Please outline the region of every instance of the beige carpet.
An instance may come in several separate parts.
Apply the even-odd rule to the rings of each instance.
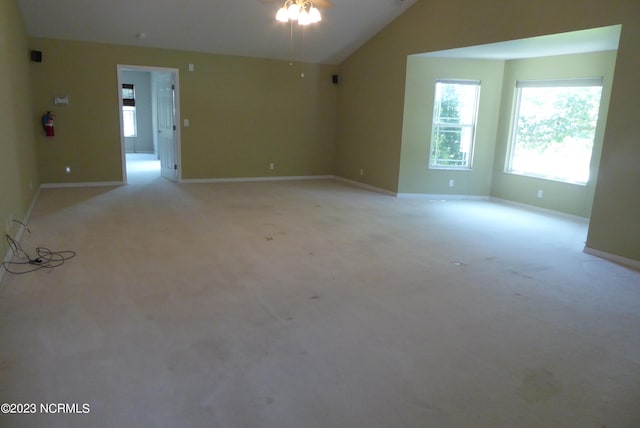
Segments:
[[[79,254],[59,268],[19,276],[7,274],[0,288],[0,402],[89,404],[89,414],[0,415],[1,427],[271,427],[275,428],[380,427],[581,427],[640,427],[640,273],[582,253],[587,223],[490,202],[467,201],[445,202],[395,198],[328,181],[180,185],[156,178],[117,188],[43,189],[22,243],[27,250],[42,244],[54,250],[75,250]]]

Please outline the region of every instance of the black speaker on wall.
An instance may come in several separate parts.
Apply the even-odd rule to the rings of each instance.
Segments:
[[[338,83],[339,85],[339,75],[337,74],[333,74],[332,77],[332,83],[337,85]]]
[[[42,51],[32,50],[30,51],[31,61],[34,62],[38,62],[38,63],[42,62]]]

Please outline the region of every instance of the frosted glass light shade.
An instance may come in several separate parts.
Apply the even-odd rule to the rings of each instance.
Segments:
[[[318,9],[314,7],[310,9],[309,16],[310,23],[315,23],[321,21],[321,15]]]
[[[295,4],[291,4],[288,8],[288,17],[290,20],[294,20],[294,21],[299,19],[300,12],[300,8],[299,5]]]
[[[280,22],[288,22],[289,18],[288,17],[287,9],[284,8],[284,7],[279,9],[276,15],[276,20]]]
[[[299,15],[298,22],[299,25],[307,25],[311,24],[309,15],[307,11],[303,9],[304,10],[301,10]]]

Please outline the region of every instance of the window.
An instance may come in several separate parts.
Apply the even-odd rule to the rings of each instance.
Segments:
[[[506,171],[512,173],[578,184],[586,184],[589,179],[589,171],[602,90],[602,78],[594,79],[578,79],[543,81],[520,81],[516,83],[516,100],[513,131]]]
[[[135,105],[135,90],[133,84],[122,84],[123,112],[123,127],[124,137],[136,137],[137,135],[136,110]]]
[[[429,166],[431,168],[454,169],[467,169],[471,168],[480,86],[480,81],[454,80],[437,80],[435,88],[434,111]]]

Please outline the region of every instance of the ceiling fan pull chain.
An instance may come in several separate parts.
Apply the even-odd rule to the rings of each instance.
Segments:
[[[290,24],[290,36],[289,55],[289,66],[293,66],[293,59],[292,61],[293,55],[293,21],[291,21]]]

